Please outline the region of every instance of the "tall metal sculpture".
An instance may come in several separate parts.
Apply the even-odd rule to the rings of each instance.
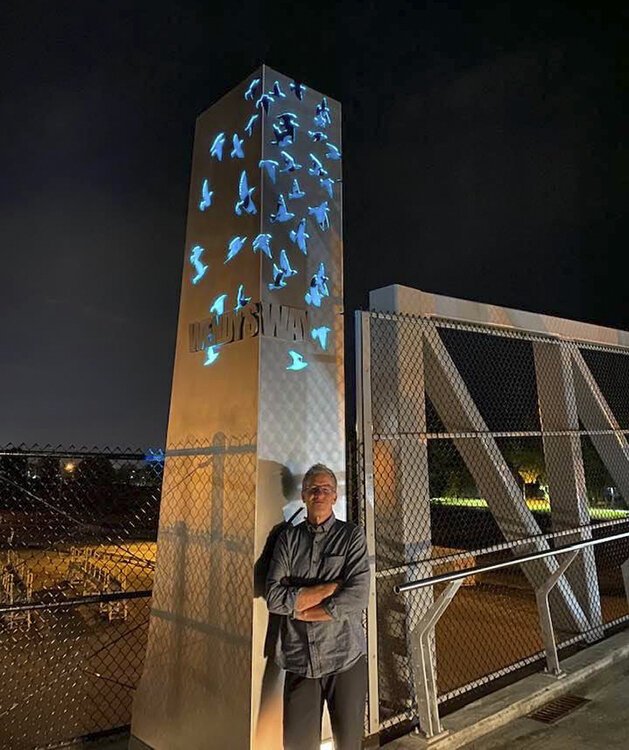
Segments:
[[[195,136],[184,262],[149,639],[144,671],[134,704],[132,746],[167,750],[281,748],[281,677],[272,662],[274,635],[261,594],[265,551],[271,530],[298,507],[301,474],[315,461],[323,461],[337,472],[343,492],[345,474],[342,310],[341,109],[338,103],[264,66],[198,118]],[[337,516],[346,515],[339,501]]]

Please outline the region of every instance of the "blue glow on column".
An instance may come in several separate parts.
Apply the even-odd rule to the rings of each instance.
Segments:
[[[328,172],[323,166],[320,160],[316,156],[312,154],[309,154],[312,164],[308,171],[309,174],[320,178],[324,178],[328,176]]]
[[[304,96],[307,89],[305,85],[300,82],[296,81],[292,81],[289,85],[291,89],[297,98],[298,100],[302,101]]]
[[[308,207],[308,213],[314,216],[321,230],[325,230],[329,228],[329,208],[328,201],[323,201],[320,205],[312,207]]]
[[[331,199],[334,197],[333,192],[333,187],[335,182],[332,178],[328,177],[327,178],[323,178],[319,181],[321,186],[328,194]]]
[[[239,138],[238,134],[234,133],[232,140],[232,150],[230,155],[233,160],[235,158],[244,159],[244,153],[243,149],[244,139]]]
[[[257,235],[253,241],[252,245],[254,252],[259,251],[263,252],[270,260],[272,257],[270,243],[272,239],[272,235],[267,233],[263,233]]]
[[[201,256],[204,251],[204,247],[197,245],[193,247],[189,260],[195,271],[195,275],[192,279],[192,283],[196,285],[203,277],[207,271],[209,266],[202,263],[201,260]]]
[[[308,131],[308,134],[312,141],[315,142],[327,141],[328,137],[327,134],[321,131]]]
[[[293,371],[298,371],[302,370],[308,366],[308,364],[300,353],[294,350],[289,350],[288,354],[291,360],[289,364],[285,369]]]
[[[323,262],[321,262],[316,274],[312,278],[308,289],[304,297],[307,304],[320,308],[323,297],[329,296],[329,292],[327,284],[328,280]]]
[[[282,223],[290,220],[294,218],[295,214],[287,210],[285,200],[283,194],[280,194],[278,198],[277,204],[277,208],[276,213],[270,215],[270,219],[271,223],[277,222]]]
[[[252,137],[253,127],[255,123],[258,119],[259,118],[259,114],[253,114],[248,121],[246,125],[244,130],[249,135],[247,136]]]
[[[234,306],[234,311],[237,312],[244,307],[251,301],[251,297],[245,296],[244,285],[240,284],[236,297],[237,297],[237,303],[235,307]]]
[[[297,179],[293,180],[291,191],[288,194],[289,200],[293,200],[302,198],[306,195],[305,191],[301,190]]]
[[[259,161],[259,167],[264,169],[271,180],[274,184],[276,181],[276,174],[279,164],[276,160],[264,159]]]
[[[272,89],[270,93],[276,98],[286,98],[286,94],[283,92],[281,88],[278,80],[276,80],[273,85]]]
[[[286,279],[287,279],[297,274],[297,271],[291,267],[286,251],[283,248],[280,253],[279,267],[275,262],[273,265],[273,281],[268,284],[269,290],[277,290],[286,286]]]
[[[273,123],[272,128],[275,135],[275,139],[274,143],[280,147],[283,147],[294,144],[296,139],[296,132],[299,127],[298,116],[290,112],[286,112],[275,117],[279,122]]]
[[[320,128],[327,128],[331,123],[331,112],[326,97],[324,96],[321,101],[316,107],[315,111],[315,115],[313,119],[316,126]]]
[[[296,162],[295,158],[286,151],[281,151],[281,155],[284,160],[285,165],[279,172],[285,173],[290,172],[294,172],[302,169],[302,165]]]
[[[261,78],[254,78],[250,83],[247,89],[244,94],[244,100],[253,100],[257,90],[261,82]]]
[[[234,210],[239,217],[243,211],[248,214],[257,214],[257,210],[252,198],[252,196],[256,188],[254,187],[249,188],[247,176],[245,170],[243,170],[240,177],[238,191],[239,199],[236,201]]]
[[[271,105],[274,101],[273,95],[269,93],[265,93],[260,96],[255,105],[257,109],[262,108],[267,115]]]
[[[341,160],[341,153],[339,149],[335,145],[330,142],[329,141],[326,145],[328,150],[326,154],[326,158],[330,160]]]

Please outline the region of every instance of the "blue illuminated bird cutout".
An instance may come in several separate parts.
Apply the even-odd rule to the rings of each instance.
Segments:
[[[246,236],[242,237],[238,236],[234,236],[230,241],[228,245],[228,252],[224,263],[226,263],[233,259],[241,250],[245,243],[247,238]]]
[[[237,158],[244,159],[244,153],[243,149],[244,139],[239,138],[238,134],[234,133],[232,140],[232,149],[230,155],[232,159]]]
[[[276,117],[277,122],[272,125],[275,137],[274,143],[280,147],[284,147],[294,144],[296,139],[296,131],[299,126],[297,115],[290,112],[285,112]]]
[[[244,100],[253,100],[262,80],[258,78],[254,78],[249,85],[247,89],[244,94]]]
[[[252,138],[253,127],[255,123],[259,118],[259,114],[253,114],[249,119],[244,129],[248,136]]]
[[[203,364],[205,366],[210,366],[216,362],[220,355],[220,345],[210,345],[205,349],[206,358]]]
[[[308,171],[310,175],[315,176],[320,178],[324,178],[328,176],[328,173],[321,162],[313,153],[309,154],[311,161],[311,165]]]
[[[204,179],[202,186],[201,193],[201,199],[199,203],[199,210],[203,212],[212,205],[213,192],[210,188],[209,181],[208,179]]]
[[[306,218],[302,218],[298,225],[297,230],[291,230],[289,233],[289,237],[292,242],[297,245],[304,255],[307,255],[307,242],[310,236],[306,231]]]
[[[164,463],[165,457],[164,451],[161,448],[156,450],[154,449],[148,449],[148,451],[145,455],[143,460],[148,463]]]
[[[312,278],[308,289],[304,297],[307,304],[320,308],[323,297],[329,296],[329,292],[327,284],[328,280],[323,262],[321,262],[316,274]]]
[[[273,85],[272,89],[270,93],[276,98],[286,98],[286,94],[283,92],[281,88],[278,80],[276,80]]]
[[[276,213],[270,215],[270,219],[271,223],[276,223],[274,222],[282,223],[290,220],[294,218],[295,214],[287,210],[285,200],[283,194],[280,194],[278,198],[277,204],[277,208]]]
[[[325,155],[327,159],[332,160],[341,160],[341,153],[338,147],[330,142],[326,143],[326,144],[327,151],[326,155]]]
[[[278,167],[279,169],[279,164],[276,160],[264,159],[259,161],[259,167],[264,169],[271,180],[274,184],[276,181],[276,176]]]
[[[306,86],[299,82],[295,80],[289,83],[290,88],[299,101],[303,101],[303,98],[307,90]]]
[[[328,201],[323,201],[320,205],[312,207],[308,207],[308,213],[314,216],[320,229],[325,230],[329,228],[329,210]]]
[[[245,293],[243,284],[241,284],[238,289],[237,296],[237,303],[234,308],[234,312],[237,312],[243,308],[251,301],[251,297],[246,296]]]
[[[197,245],[192,248],[189,260],[195,271],[195,275],[192,279],[192,282],[195,286],[201,280],[207,271],[209,266],[202,263],[201,256],[204,251],[204,247]]]
[[[321,186],[328,194],[331,200],[334,196],[333,190],[336,181],[329,177],[327,177],[319,180]]]
[[[255,105],[257,109],[263,109],[266,115],[268,113],[271,105],[274,101],[273,95],[269,93],[263,93],[257,101]]]
[[[323,97],[320,103],[316,105],[314,120],[314,124],[318,127],[323,129],[331,125],[331,115],[329,106],[326,97]]]
[[[313,142],[319,142],[328,140],[327,134],[321,131],[308,131],[308,135]]]
[[[272,257],[270,243],[272,239],[272,235],[267,233],[261,233],[256,236],[252,243],[252,245],[254,252],[257,252],[258,250],[266,255],[270,260]]]
[[[210,148],[210,156],[219,160],[222,161],[223,153],[223,149],[225,142],[225,136],[224,132],[220,132],[215,138]]]
[[[285,369],[293,371],[298,371],[302,370],[308,366],[308,364],[300,353],[294,350],[289,350],[288,353],[290,360],[290,362]]]
[[[292,276],[297,274],[297,271],[291,267],[286,251],[283,248],[280,253],[280,259],[279,266],[274,263],[273,266],[273,282],[268,284],[269,290],[277,290],[286,286],[286,280]]]
[[[228,297],[227,293],[223,293],[216,297],[216,298],[210,307],[209,312],[217,317],[219,317],[224,314],[226,301]]]
[[[251,215],[257,214],[257,210],[252,198],[255,187],[249,187],[246,172],[247,171],[243,170],[239,179],[238,194],[238,199],[235,204],[235,212],[239,217],[244,212]]]
[[[297,179],[294,179],[292,185],[291,191],[288,193],[288,197],[290,200],[294,200],[303,198],[306,194],[300,187]]]
[[[320,326],[311,330],[311,336],[314,341],[318,342],[322,350],[327,351],[328,335],[331,330],[328,326]]]
[[[280,170],[281,173],[291,173],[302,169],[302,165],[296,162],[295,158],[286,151],[281,151],[281,156],[284,161],[284,166]]]

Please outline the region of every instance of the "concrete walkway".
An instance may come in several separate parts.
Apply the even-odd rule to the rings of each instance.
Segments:
[[[483,738],[464,746],[468,750],[546,750],[626,750],[629,746],[629,661],[624,661],[600,673],[570,692],[591,701],[566,716],[553,725],[546,725],[528,718],[519,719]]]

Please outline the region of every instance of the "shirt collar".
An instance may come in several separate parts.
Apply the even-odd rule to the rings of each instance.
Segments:
[[[323,533],[327,532],[331,529],[334,524],[336,520],[333,512],[328,519],[322,523],[318,525],[311,524],[306,518],[306,525],[308,529],[311,533]]]

